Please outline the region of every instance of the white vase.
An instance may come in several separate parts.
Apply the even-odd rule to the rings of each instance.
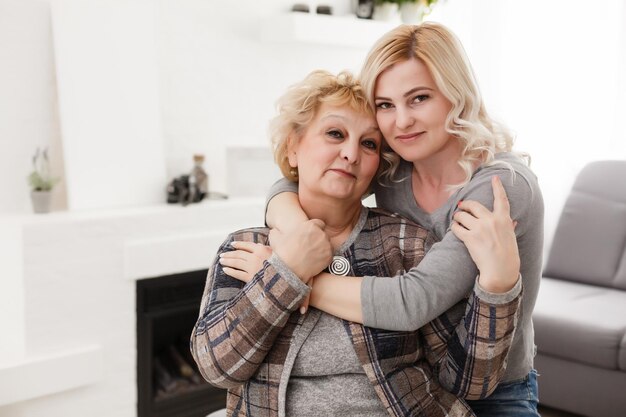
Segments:
[[[34,213],[46,213],[50,212],[52,192],[50,191],[31,191],[31,199]]]
[[[393,22],[397,21],[399,24],[401,20],[400,16],[398,4],[394,3],[382,3],[381,5],[376,5],[374,10],[373,17],[374,20]]]
[[[401,19],[403,23],[408,24],[417,24],[421,23],[425,14],[426,10],[426,6],[420,2],[406,2],[401,5],[400,9]]]

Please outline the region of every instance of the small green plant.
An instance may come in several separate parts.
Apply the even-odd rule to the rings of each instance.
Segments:
[[[59,182],[59,178],[52,177],[50,170],[50,164],[48,156],[47,148],[42,149],[38,148],[37,149],[32,159],[33,170],[28,177],[28,181],[33,191],[50,191]]]
[[[395,3],[399,5],[401,5],[404,3],[423,3],[424,6],[429,7],[430,7],[437,3],[438,0],[376,0],[375,4],[379,5],[385,3]]]

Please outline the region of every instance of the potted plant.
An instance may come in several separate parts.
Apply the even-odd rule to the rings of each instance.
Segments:
[[[50,164],[47,149],[37,149],[32,159],[33,170],[28,177],[28,182],[31,188],[31,199],[33,206],[34,213],[46,213],[50,211],[51,192],[54,186],[58,183],[59,179],[52,176],[50,170]]]
[[[401,0],[400,9],[401,18],[404,23],[411,24],[418,24],[422,22],[423,18],[431,12],[433,7],[437,2],[437,0]]]
[[[403,23],[412,24],[419,24],[423,19],[432,9],[437,2],[437,0],[376,0],[376,4],[374,14],[374,19],[390,21],[400,18]]]
[[[385,21],[389,21],[400,20],[399,9],[400,5],[407,0],[376,0],[374,9],[373,18],[374,20]]]

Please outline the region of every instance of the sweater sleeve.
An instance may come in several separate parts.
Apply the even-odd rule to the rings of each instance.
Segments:
[[[485,170],[475,177],[447,203],[450,208],[436,223],[431,227],[438,236],[442,236],[441,240],[434,244],[421,263],[405,273],[389,280],[369,276],[364,277],[361,288],[361,297],[364,325],[377,328],[400,331],[412,331],[418,329],[434,319],[472,292],[478,271],[466,247],[449,229],[450,223],[458,200],[475,200],[492,209],[493,205],[493,196],[491,186],[491,176],[497,174],[501,178],[511,205],[511,217],[519,222],[515,230],[520,248],[528,247],[528,242],[522,242],[527,229],[537,223],[530,208],[533,197],[533,186],[521,175],[514,174],[508,169],[501,168],[491,170]],[[522,269],[529,262],[534,262],[520,250]],[[423,219],[409,216],[414,221],[420,224],[424,223]],[[385,207],[385,201],[381,201],[377,199],[380,206]]]
[[[503,377],[507,364],[507,359],[516,327],[522,295],[522,282],[520,277],[512,290],[495,298],[491,294],[484,291],[477,282],[472,293],[466,302],[460,302],[448,312],[429,323],[420,329],[420,335],[424,339],[427,359],[435,371],[442,386],[448,391],[459,397],[472,400],[485,398],[491,394]],[[455,327],[455,313],[464,311],[464,315]]]
[[[190,344],[192,354],[204,378],[213,385],[224,388],[232,388],[242,384],[254,375],[268,353],[292,312],[296,310],[310,289],[303,283],[274,255],[264,263],[262,268],[251,281],[245,284],[226,275],[218,261],[220,253],[230,250],[229,244],[233,239],[231,235],[222,245],[214,262],[209,271],[200,309],[199,317],[192,332]]]

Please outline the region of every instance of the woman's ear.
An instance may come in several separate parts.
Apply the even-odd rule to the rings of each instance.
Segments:
[[[292,168],[297,168],[298,165],[297,160],[297,150],[299,141],[293,133],[289,136],[288,140],[287,153],[289,164]]]

